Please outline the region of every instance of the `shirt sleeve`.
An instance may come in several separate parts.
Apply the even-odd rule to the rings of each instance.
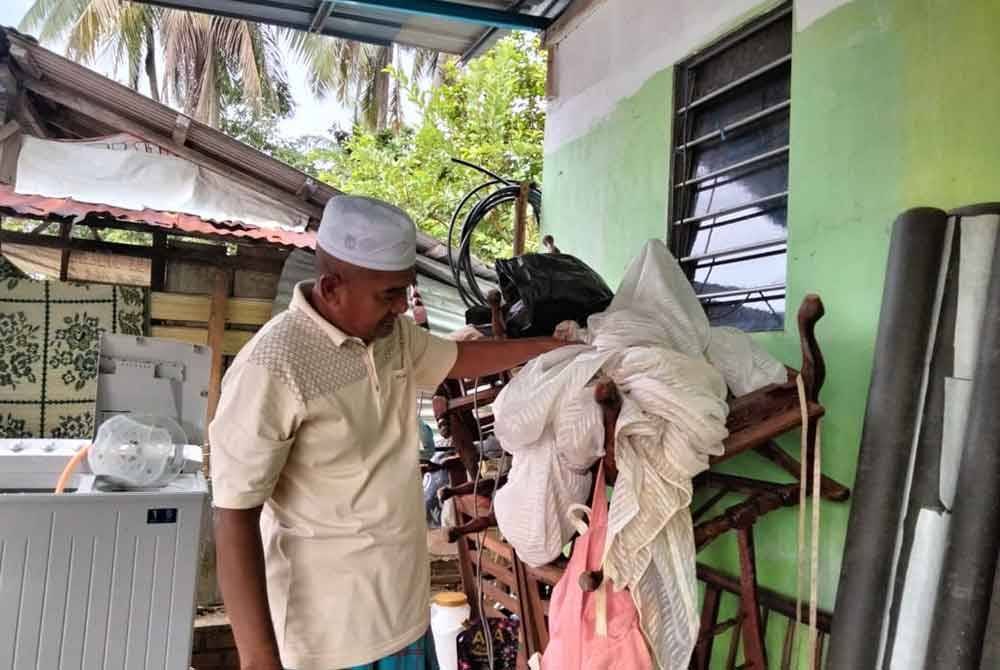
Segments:
[[[288,386],[266,369],[253,363],[238,362],[225,376],[217,412],[209,427],[210,463],[214,506],[231,509],[250,509],[261,505],[269,498],[285,464],[302,414],[299,403]]]
[[[433,335],[425,329],[417,325],[408,318],[402,318],[406,332],[406,341],[410,357],[415,383],[422,389],[434,389],[443,381],[454,366],[458,355],[457,344],[453,341]]]

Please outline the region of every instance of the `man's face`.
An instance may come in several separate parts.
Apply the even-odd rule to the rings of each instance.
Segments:
[[[393,331],[396,318],[408,310],[408,288],[415,283],[415,273],[413,269],[395,272],[386,272],[353,268],[351,270],[321,277],[321,294],[339,328],[348,334],[360,338],[367,343],[389,336]]]

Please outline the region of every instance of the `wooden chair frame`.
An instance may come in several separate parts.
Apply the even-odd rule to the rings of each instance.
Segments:
[[[767,607],[762,608],[762,592],[757,582],[753,526],[761,518],[774,510],[799,504],[799,486],[805,484],[807,495],[812,495],[811,482],[799,482],[801,462],[773,442],[775,438],[801,427],[802,421],[796,378],[800,374],[804,382],[808,419],[807,466],[812,466],[817,424],[825,411],[818,398],[825,379],[825,363],[815,336],[815,325],[825,312],[818,296],[806,296],[797,314],[802,356],[801,370],[788,369],[788,380],[731,400],[724,454],[712,460],[713,465],[752,450],[794,477],[794,483],[780,483],[707,471],[695,479],[696,490],[710,490],[715,493],[693,513],[696,546],[699,551],[723,534],[732,531],[738,536],[740,575],[734,582],[705,581],[711,571],[701,566],[698,576],[706,582],[706,596],[702,612],[702,630],[691,666],[692,670],[708,670],[714,638],[738,624],[747,669],[766,670],[767,662],[764,640]],[[449,530],[449,539],[458,542],[463,584],[471,602],[479,602],[477,565],[482,565],[483,597],[515,614],[522,620],[522,661],[547,645],[547,593],[563,573],[559,564],[533,569],[519,561],[514,550],[497,536],[482,533],[496,524],[488,503],[495,485],[503,486],[503,480],[481,479],[475,483],[480,458],[475,442],[492,431],[492,414],[484,416],[477,410],[492,403],[510,377],[506,373],[490,379],[450,381],[441,387],[433,402],[440,431],[451,438],[458,457],[441,466],[449,469],[452,485],[442,492],[442,498],[455,497],[460,524]],[[616,475],[614,456],[614,431],[621,405],[620,395],[611,380],[602,380],[595,389],[595,400],[602,406],[606,440],[605,470],[609,485]],[[740,612],[737,622],[718,622],[718,597],[726,590],[739,592]],[[850,489],[824,475],[819,492],[824,499],[841,502],[849,499]],[[493,337],[504,337],[499,294],[491,295]],[[730,494],[743,496],[740,501],[707,520],[702,518]],[[580,582],[586,590],[594,589],[603,576],[595,574]],[[503,565],[479,553],[484,548],[503,561]],[[817,668],[822,660],[821,651],[816,660]],[[765,600],[775,603],[772,593]]]

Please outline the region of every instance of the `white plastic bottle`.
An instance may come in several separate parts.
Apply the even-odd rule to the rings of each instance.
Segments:
[[[443,592],[435,595],[431,607],[431,627],[439,666],[440,670],[457,670],[457,638],[464,628],[464,624],[469,620],[471,612],[466,595],[459,592]]]

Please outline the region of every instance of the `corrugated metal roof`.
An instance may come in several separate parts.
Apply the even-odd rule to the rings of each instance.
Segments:
[[[190,119],[170,108],[43,47],[33,39],[10,28],[0,27],[0,63],[10,58],[18,64],[12,70],[38,107],[39,117],[51,139],[70,139],[103,135],[109,132],[127,132],[166,149],[174,154],[254,187],[260,184],[266,187],[265,194],[300,210],[312,217],[313,227],[318,224],[323,205],[340,191],[210,127]],[[447,264],[448,247],[419,230],[416,244],[422,256]],[[74,118],[84,135],[68,135],[61,126],[50,122],[62,123],[68,117]],[[270,239],[260,233],[246,234],[246,228],[228,228],[229,232],[221,232],[216,225],[214,233],[263,239]],[[314,246],[311,238],[285,238],[277,243],[304,248]],[[487,279],[496,279],[492,269],[475,260],[473,264],[477,275]],[[175,142],[177,128],[186,127],[183,139]],[[183,220],[177,226],[194,225],[198,222]]]
[[[89,217],[148,226],[197,235],[214,236],[226,236],[265,241],[270,243],[301,248],[313,248],[315,244],[315,235],[312,231],[296,232],[237,225],[220,224],[191,215],[145,209],[140,211],[113,207],[108,205],[83,203],[67,198],[53,198],[15,193],[12,185],[0,184],[0,212],[6,215],[43,220],[65,220],[79,222]]]
[[[476,56],[510,30],[545,30],[572,0],[475,0],[469,3],[450,0],[285,0],[278,2],[271,0],[137,0],[145,3],[266,23],[357,41],[382,45],[393,43],[461,55],[467,59]]]

